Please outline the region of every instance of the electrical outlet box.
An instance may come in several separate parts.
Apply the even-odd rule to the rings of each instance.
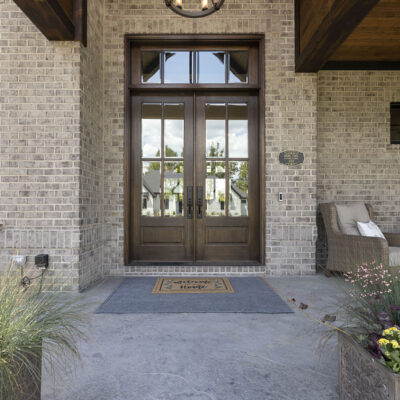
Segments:
[[[48,254],[40,254],[36,256],[35,257],[35,266],[42,269],[46,269],[48,267],[49,263],[49,258]]]
[[[12,258],[12,263],[16,266],[21,267],[25,265],[27,260],[26,256],[22,255],[13,255]]]

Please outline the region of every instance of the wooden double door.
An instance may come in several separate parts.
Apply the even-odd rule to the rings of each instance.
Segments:
[[[130,197],[131,201],[130,224],[130,248],[133,262],[222,262],[232,264],[260,261],[260,220],[258,114],[257,96],[211,96],[190,94],[181,96],[132,96],[131,124]]]

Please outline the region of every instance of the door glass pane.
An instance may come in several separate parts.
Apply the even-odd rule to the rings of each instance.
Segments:
[[[241,158],[248,158],[248,104],[228,104],[228,115],[229,121],[228,125],[229,141],[229,157],[232,158],[236,157]]]
[[[248,51],[229,51],[229,83],[248,83]]]
[[[229,164],[229,216],[248,216],[248,161],[230,161]]]
[[[161,52],[157,51],[142,51],[141,54],[141,61],[142,75],[141,79],[143,83],[161,83]]]
[[[164,215],[172,217],[184,215],[183,200],[184,186],[183,161],[181,162],[164,162]]]
[[[164,156],[168,158],[169,157],[183,157],[184,151],[184,104],[164,104]]]
[[[161,143],[161,132],[162,110],[161,104],[154,104],[146,103],[142,105],[142,157],[160,157]]]
[[[211,161],[206,163],[206,169],[207,167],[206,176],[205,189],[206,211],[206,215],[211,216],[220,216],[225,215],[225,209],[226,205],[225,192],[226,185],[225,184],[225,161]]]
[[[226,112],[226,108],[225,104],[206,104],[205,116],[206,120],[206,157],[225,157],[225,128]]]
[[[146,216],[161,216],[161,208],[160,204],[161,194],[161,185],[160,162],[142,162],[142,189],[141,210],[141,215]]]
[[[185,51],[180,51],[170,52],[164,52],[164,83],[190,83],[191,67],[190,59],[191,55],[191,52]]]
[[[225,53],[220,51],[199,51],[198,54],[197,79],[198,83],[220,83],[224,84],[226,82],[225,75],[225,65],[226,61]]]

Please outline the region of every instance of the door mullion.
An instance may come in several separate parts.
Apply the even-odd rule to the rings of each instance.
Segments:
[[[161,113],[161,147],[160,154],[161,158],[160,163],[160,178],[161,192],[160,199],[161,217],[165,217],[164,200],[164,155],[165,157],[164,150],[164,122],[165,124],[164,117],[164,102],[162,102]]]
[[[228,122],[228,117],[229,119],[228,110],[228,103],[225,103],[225,211],[225,216],[229,215],[228,211],[229,203],[229,189],[230,189],[229,185],[228,166],[229,168],[228,155],[229,150],[228,129],[229,129]]]
[[[197,249],[197,215],[196,210],[197,206],[196,197],[196,186],[198,185],[197,178],[197,171],[198,155],[197,149],[198,145],[197,128],[197,99],[195,91],[193,94],[193,148],[192,164],[193,176],[193,220],[192,228],[193,240],[193,261],[196,261]],[[197,61],[196,60],[197,56],[197,52],[195,52],[195,63],[194,61],[195,69],[195,79],[197,79],[196,76]]]

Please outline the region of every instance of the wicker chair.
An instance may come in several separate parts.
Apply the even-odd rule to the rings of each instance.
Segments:
[[[356,267],[366,263],[377,262],[389,267],[389,247],[400,247],[400,234],[383,233],[387,240],[381,238],[347,235],[343,234],[340,229],[338,223],[338,217],[335,203],[321,203],[320,208],[326,230],[328,243],[328,260],[326,270],[344,272],[352,270]],[[371,220],[374,221],[374,215],[372,205],[366,204],[367,209]]]

